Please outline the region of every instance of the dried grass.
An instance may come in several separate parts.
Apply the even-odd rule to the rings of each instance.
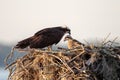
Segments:
[[[8,80],[120,80],[120,46],[116,47],[117,46],[112,46],[113,42],[109,41],[110,42],[107,42],[98,47],[93,45],[83,46],[83,48],[79,47],[75,49],[67,50],[69,49],[61,49],[57,51],[38,50],[33,49],[28,51],[28,54],[20,58],[19,58],[10,64],[7,64],[6,69],[9,69],[10,73],[9,77],[8,75]],[[8,59],[8,58],[4,61],[6,62]],[[112,45],[107,45],[110,44]]]

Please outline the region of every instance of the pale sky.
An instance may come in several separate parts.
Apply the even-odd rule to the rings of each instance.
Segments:
[[[0,0],[0,43],[2,42],[10,44],[16,42],[33,35],[36,32],[46,27],[52,27],[62,25],[67,25],[72,31],[72,36],[77,39],[79,40],[95,38],[102,38],[106,37],[110,32],[111,34],[111,38],[115,38],[116,36],[120,36],[120,0]]]

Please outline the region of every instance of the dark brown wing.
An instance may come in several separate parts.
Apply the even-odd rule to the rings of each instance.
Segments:
[[[41,35],[34,36],[34,38],[31,42],[30,44],[30,48],[42,48],[55,44],[57,44],[61,39],[64,34],[62,31],[56,30],[51,30],[53,31],[49,31],[45,34],[41,34]]]
[[[46,35],[47,33],[51,33],[55,31],[60,29],[61,27],[60,26],[58,27],[46,28],[39,31],[34,34],[36,36],[38,36],[42,34],[43,36],[43,34]]]
[[[50,28],[46,28],[44,29],[39,31],[34,34],[34,36],[38,36],[42,34],[46,34],[49,30],[50,32]]]
[[[30,48],[43,48],[48,46],[54,44],[55,41],[56,40],[51,37],[43,36],[38,36],[32,40],[30,44]]]
[[[53,44],[57,44],[61,39],[65,32],[63,31],[65,30],[61,30],[61,27],[56,27],[52,28],[46,28],[37,32],[37,34],[36,32],[32,38],[28,38],[19,42],[16,46],[16,48],[27,48],[25,47],[30,46],[32,48],[43,48],[49,46]]]
[[[32,37],[25,39],[19,42],[18,43],[15,47],[16,48],[21,48],[22,49],[27,47],[28,45],[29,47],[30,41],[31,41],[33,37]]]

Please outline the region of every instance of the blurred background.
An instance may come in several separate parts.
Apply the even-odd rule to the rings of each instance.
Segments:
[[[110,32],[111,34],[109,38],[109,39],[113,40],[116,37],[118,37],[117,41],[120,41],[120,0],[0,0],[0,77],[1,75],[0,80],[6,80],[8,74],[7,70],[3,70],[5,66],[3,62],[6,55],[8,55],[10,52],[12,47],[19,41],[23,39],[33,35],[36,32],[44,28],[49,27],[53,27],[62,25],[66,25],[71,29],[73,38],[74,38],[84,43],[84,40],[90,41],[101,40],[105,38]],[[64,42],[61,41],[58,45],[62,45]],[[15,53],[18,55],[20,54]]]

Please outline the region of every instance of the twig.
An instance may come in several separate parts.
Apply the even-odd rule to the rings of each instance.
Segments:
[[[84,50],[81,52],[70,60],[68,63],[72,62],[72,61],[78,57],[85,52]]]
[[[11,50],[11,53],[9,54],[8,55],[4,60],[5,65],[7,66],[8,64],[7,65],[7,61],[10,57],[11,59],[14,53],[14,46]]]
[[[14,65],[17,61],[15,61],[5,67],[5,70]]]
[[[109,33],[102,42],[102,46],[106,44],[106,41],[111,34],[112,33]]]
[[[11,50],[11,53],[9,54],[8,55],[4,60],[4,64],[7,66],[9,66],[7,62],[10,57],[11,59],[14,53],[14,46]],[[12,73],[12,68],[10,68],[8,67],[9,72],[8,79],[9,80],[10,77]]]
[[[112,46],[115,41],[116,39],[117,41],[118,37],[115,37],[111,43],[110,48]]]
[[[67,73],[66,71],[66,73],[59,77],[58,80],[62,80],[60,79],[69,75],[68,74],[72,73],[71,72]]]
[[[56,58],[62,62],[70,71],[74,73],[74,71],[68,66],[69,65],[57,56],[50,54],[49,55]]]
[[[86,45],[90,45],[90,43],[84,39],[84,41],[88,44]]]

